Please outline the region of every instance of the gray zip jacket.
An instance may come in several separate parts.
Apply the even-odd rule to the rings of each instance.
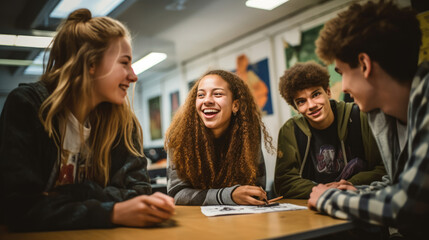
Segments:
[[[216,189],[196,189],[188,182],[184,181],[178,177],[177,171],[172,163],[173,161],[169,158],[173,155],[169,153],[167,159],[167,175],[168,179],[167,184],[167,191],[169,196],[174,197],[175,204],[180,205],[237,205],[232,198],[232,193],[239,185],[228,187]],[[265,189],[266,176],[264,158],[262,152],[260,154],[258,168],[259,172],[256,185],[260,186]]]

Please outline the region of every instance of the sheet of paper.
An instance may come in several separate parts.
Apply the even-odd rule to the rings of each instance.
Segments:
[[[231,215],[240,214],[244,214],[263,213],[283,211],[298,210],[307,209],[307,207],[286,203],[280,203],[279,205],[270,207],[258,206],[253,206],[241,205],[237,206],[231,205],[225,205],[205,206],[201,206],[201,210],[203,214],[210,217],[211,216]]]

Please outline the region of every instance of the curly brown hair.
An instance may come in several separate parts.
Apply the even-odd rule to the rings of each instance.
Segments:
[[[361,5],[357,3],[351,5],[347,10],[340,13],[334,18],[327,22],[321,31],[316,43],[316,54],[327,64],[332,63],[336,58],[348,64],[353,68],[358,67],[358,55],[365,52],[372,60],[377,62],[390,75],[400,82],[406,82],[411,81],[417,69],[419,50],[421,43],[421,33],[416,14],[412,9],[408,8],[399,9],[392,1],[380,1],[377,3],[371,2]]]
[[[268,133],[264,124],[261,119],[261,114],[246,83],[235,74],[224,70],[213,70],[204,74],[194,85],[190,91],[184,104],[176,114],[166,134],[165,147],[168,151],[181,179],[187,181],[195,188],[203,189],[229,187],[237,184],[246,185],[256,184],[258,159],[260,155],[261,135],[261,129],[264,136],[265,147],[271,155],[275,152],[272,142],[272,138]],[[221,159],[217,159],[214,147],[214,135],[204,124],[198,115],[195,105],[199,83],[203,77],[209,75],[217,75],[227,82],[235,100],[239,100],[239,109],[236,115],[232,117],[231,121],[226,133],[228,142],[224,145],[226,152],[221,154]]]
[[[326,68],[317,63],[313,61],[311,61],[304,63],[297,63],[290,68],[285,71],[284,75],[280,77],[279,90],[281,95],[286,101],[289,105],[297,109],[294,100],[295,96],[297,92],[311,87],[321,86],[326,92],[329,86],[329,74]]]

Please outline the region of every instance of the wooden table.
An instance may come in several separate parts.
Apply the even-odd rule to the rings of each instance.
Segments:
[[[24,233],[6,233],[4,227],[0,233],[0,239],[4,240],[21,239],[30,239],[34,240],[41,239],[48,240],[91,239],[95,240],[102,239],[116,239],[120,240],[131,239],[141,240],[152,239],[202,239],[206,240],[215,239],[264,239],[271,238],[294,239],[307,239],[352,229],[354,226],[352,222],[338,219],[334,219],[328,216],[322,215],[310,210],[300,210],[269,213],[225,216],[213,217],[207,217],[202,214],[200,207],[190,206],[177,206],[176,213],[172,221],[156,228],[126,228],[81,230],[69,231],[42,232]],[[280,202],[286,202],[301,205],[306,205],[306,200],[283,200]]]

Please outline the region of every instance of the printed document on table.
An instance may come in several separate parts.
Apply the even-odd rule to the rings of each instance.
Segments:
[[[205,206],[201,206],[201,210],[203,214],[210,217],[211,216],[231,215],[240,214],[244,214],[263,213],[283,211],[300,210],[307,209],[307,207],[286,203],[281,203],[276,206],[266,207],[263,205],[259,206],[237,205],[239,206],[231,205],[225,205]]]

